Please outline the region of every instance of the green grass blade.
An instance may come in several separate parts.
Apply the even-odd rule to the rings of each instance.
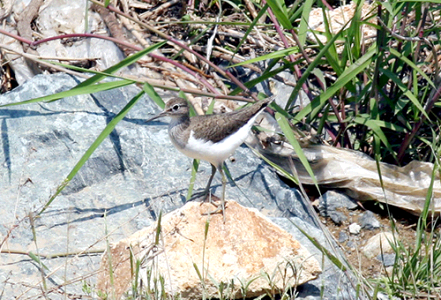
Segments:
[[[32,252],[28,252],[29,257],[38,264],[38,265],[43,267],[44,269],[49,270],[49,268],[43,263],[39,257]]]
[[[266,12],[269,6],[267,5],[269,4],[265,4],[265,6],[261,9],[256,17],[252,23],[248,26],[247,30],[237,46],[236,45],[236,50],[234,51],[235,55],[237,52],[241,47],[244,42],[246,42],[246,40],[248,36],[254,28],[256,25],[258,21]]]
[[[340,32],[339,32],[330,40],[327,43],[320,51],[316,56],[316,57],[310,64],[296,84],[296,86],[291,94],[290,98],[286,106],[286,109],[288,109],[293,101],[294,101],[295,97],[299,92],[303,85],[309,77],[312,72],[322,61],[322,57],[326,54],[329,49],[341,34],[342,30],[346,27],[344,26]]]
[[[371,48],[369,51],[345,70],[332,86],[331,86],[324,92],[314,99],[303,109],[296,115],[293,121],[296,123],[301,121],[305,117],[309,114],[313,117],[320,112],[321,109],[328,99],[330,98],[349,82],[355,79],[358,74],[367,68],[370,64],[372,59],[376,53],[375,48]],[[299,84],[297,82],[297,87]]]
[[[247,144],[248,147],[252,150],[254,154],[262,159],[272,167],[278,172],[282,174],[282,176],[286,177],[287,178],[296,184],[299,185],[299,180],[292,174],[286,171],[285,169],[273,162],[262,154],[256,149]]]
[[[308,22],[309,24],[309,15],[311,11],[312,5],[314,1],[312,0],[306,0],[302,5],[302,13],[300,22],[298,30],[298,38],[300,42],[301,45],[304,46],[306,42],[308,27],[309,27]]]
[[[45,101],[51,101],[58,100],[63,98],[85,94],[93,93],[108,90],[118,88],[129,85],[135,83],[135,81],[127,80],[121,80],[117,81],[114,81],[96,84],[90,86],[86,86],[79,88],[75,88],[65,91],[51,95],[41,97],[29,100],[19,102],[0,105],[0,107],[4,107],[20,105],[27,104],[35,103]]]
[[[265,2],[267,2],[275,16],[279,22],[284,28],[288,30],[293,28],[293,27],[289,19],[288,12],[286,6],[286,4],[284,0],[268,0]]]
[[[428,75],[421,70],[415,63],[406,57],[401,53],[394,49],[390,47],[389,49],[390,53],[398,58],[407,64],[414,70],[418,72],[428,83],[430,85],[434,88],[436,88],[435,84],[433,82],[428,76]],[[417,83],[419,81],[414,80],[414,82],[416,82]]]
[[[109,123],[104,129],[77,163],[60,186],[57,189],[55,193],[48,201],[40,211],[38,215],[42,214],[68,184],[74,177],[90,157],[93,153],[103,141],[114,129],[118,122],[122,120],[138,101],[145,93],[143,90],[132,99],[129,102]]]
[[[277,112],[275,117],[278,123],[289,142],[293,147],[299,159],[303,165],[313,181],[317,188],[318,190],[318,184],[313,171],[300,145],[292,131],[292,130],[286,117]]]
[[[281,58],[295,53],[299,53],[299,48],[297,47],[291,47],[289,48],[288,48],[272,52],[268,54],[264,55],[248,60],[229,66],[230,68],[240,66],[245,64],[249,64],[265,60]]]
[[[192,165],[191,175],[190,182],[187,194],[186,200],[188,201],[192,197],[193,193],[194,186],[198,169],[200,161],[196,159],[194,159]]]
[[[143,89],[146,94],[162,109],[164,109],[165,105],[164,101],[162,99],[157,93],[154,89],[149,83],[146,83],[143,85]]]
[[[112,74],[121,69],[130,65],[134,63],[147,54],[159,48],[167,42],[165,41],[158,43],[131,55],[114,65],[103,71],[103,73],[107,73]],[[90,85],[100,81],[108,77],[108,75],[98,74],[84,81],[75,87],[76,88]]]
[[[400,79],[397,75],[386,69],[380,68],[380,71],[390,79],[398,86],[405,96],[407,96],[411,102],[415,105],[415,107],[419,109],[422,114],[428,119],[429,119],[429,117],[424,109],[418,100],[415,96]]]
[[[365,126],[371,129],[386,147],[396,160],[396,154],[393,150],[392,147],[387,138],[381,127],[385,122],[383,122],[376,120],[372,119],[364,118],[358,116],[354,118],[354,122]]]
[[[162,210],[161,210],[158,218],[156,231],[155,236],[155,245],[159,245],[160,235],[162,231]]]
[[[313,243],[315,247],[321,251],[334,265],[340,269],[340,270],[345,271],[347,270],[346,266],[335,256],[328,250],[318,242],[315,238],[311,236],[302,229],[296,224],[289,219],[288,219],[303,235],[309,239],[311,243]]]

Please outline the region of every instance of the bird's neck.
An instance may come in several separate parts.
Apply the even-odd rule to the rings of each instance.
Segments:
[[[188,115],[182,115],[178,116],[173,116],[169,124],[169,130],[175,130],[179,129],[180,130],[184,130],[188,128],[190,124],[190,119]]]
[[[187,132],[189,128],[190,124],[190,119],[188,115],[182,115],[180,116],[173,116],[169,124],[169,135],[174,145],[179,148],[185,148],[185,145],[188,139],[189,133]]]

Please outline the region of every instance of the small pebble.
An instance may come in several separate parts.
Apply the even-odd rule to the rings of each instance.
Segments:
[[[352,249],[356,249],[356,245],[358,245],[353,241],[348,241],[346,245],[348,248]]]
[[[384,253],[376,256],[376,259],[383,263],[384,266],[387,267],[393,266],[395,263],[396,254],[394,253]]]
[[[340,231],[339,235],[338,240],[339,243],[343,243],[348,240],[349,237],[348,236],[344,231]]]
[[[361,227],[360,225],[356,223],[353,223],[349,225],[349,231],[350,233],[355,235],[360,233]]]
[[[373,230],[379,228],[380,228],[381,224],[380,223],[376,218],[374,213],[370,211],[367,211],[361,215],[358,220],[363,228],[369,230]]]

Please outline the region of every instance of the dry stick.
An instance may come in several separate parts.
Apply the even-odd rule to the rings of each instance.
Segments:
[[[91,34],[86,33],[80,34],[67,34],[65,35],[52,37],[33,42],[32,41],[8,32],[0,28],[0,32],[8,36],[15,38],[23,43],[29,44],[31,46],[35,46],[42,43],[58,39],[76,37],[82,37],[99,38],[108,40],[121,45],[125,47],[134,49],[141,52],[142,48],[128,43],[127,42],[110,37]],[[175,61],[169,59],[162,56],[150,53],[148,55],[158,60],[168,62],[185,71],[192,75],[203,83],[209,90],[215,94],[220,94],[210,83],[196,73],[184,66]]]
[[[100,5],[94,3],[91,8],[98,12],[105,22],[111,34],[116,37],[116,39],[121,41],[125,39],[124,32],[123,34],[122,28],[117,21],[116,17],[109,12],[109,10]],[[173,60],[160,56],[156,54],[150,53],[148,55],[159,60],[165,61],[170,63],[177,67],[182,69],[187,72],[191,74],[197,79],[201,81],[205,86],[215,94],[219,93],[210,83],[196,73],[192,71],[186,67],[180,64]],[[122,49],[127,55],[132,53],[126,53],[128,46]],[[129,48],[134,49],[133,44]],[[140,51],[141,49],[139,46],[137,50]],[[129,44],[128,42],[124,44]]]
[[[31,23],[36,17],[38,13],[39,7],[43,4],[44,0],[32,0],[29,4],[23,11],[18,18],[17,23],[17,30],[20,36],[28,40],[32,40],[32,34]],[[24,43],[23,48],[26,53],[29,47],[27,43]]]
[[[119,23],[116,17],[112,14],[104,7],[93,3],[90,7],[91,10],[97,12],[103,20],[110,32],[110,35],[116,39],[122,41],[127,41],[122,27]],[[136,52],[133,47],[126,46],[124,45],[119,46],[126,56],[128,56]]]
[[[180,0],[170,0],[159,6],[153,10],[151,11],[147,11],[147,12],[140,15],[138,16],[142,19],[153,19],[163,12],[168,8],[173,5],[177,4],[178,3],[182,1]]]
[[[255,19],[256,18],[258,14],[255,8],[253,3],[249,0],[244,0],[245,5],[250,13],[253,19]]]
[[[43,61],[40,60],[39,57],[34,55],[21,52],[18,51],[11,48],[6,45],[2,44],[0,44],[0,49],[4,49],[11,52],[15,53],[27,59],[31,60],[49,68],[55,69],[55,70],[76,76],[84,78],[88,78],[90,77],[86,75],[81,73],[70,70],[60,66],[54,65],[50,63]],[[2,30],[3,29],[0,29],[0,34]]]
[[[238,86],[248,94],[256,101],[259,99],[242,83],[229,72],[223,70],[213,63],[198,53],[194,51],[184,44],[164,33],[149,25],[139,21],[129,15],[122,12],[114,7],[110,5],[107,8],[112,11],[129,19],[141,26],[167,40],[190,52],[195,55],[200,59],[208,64],[218,72],[225,77],[228,77],[232,82]],[[89,0],[92,2],[103,6],[103,4],[95,0]]]
[[[93,249],[91,250],[84,251],[68,252],[63,253],[45,254],[39,253],[38,256],[39,257],[47,259],[58,258],[63,257],[76,256],[80,256],[94,254],[101,254],[106,250],[104,249]],[[30,252],[11,249],[1,249],[0,253],[5,254],[25,255],[31,257]]]
[[[233,57],[232,55],[213,50],[211,54],[211,56],[213,56],[217,58],[221,58],[229,61],[235,64],[243,62],[243,60],[237,57]],[[261,69],[253,65],[249,64],[244,64],[243,66],[250,69],[251,70],[259,73],[263,73]],[[200,46],[193,46],[193,49],[200,52],[206,52],[206,47]]]
[[[26,8],[22,12],[17,19],[17,26],[16,26],[18,34],[24,38],[32,41],[32,34],[31,23],[36,17],[38,13],[40,7],[44,1],[42,0],[32,0]],[[41,72],[34,60],[30,60],[24,59],[26,64],[32,72],[33,74],[37,74]],[[38,55],[37,51],[30,48],[28,44],[22,43],[23,48],[23,52],[31,54]]]
[[[49,38],[41,40],[34,42],[30,42],[33,46],[47,41],[71,37],[84,37],[99,38],[108,40],[125,46],[130,47],[138,51],[142,51],[142,48],[114,38],[110,37],[83,33],[85,34],[70,34],[59,36]],[[215,94],[220,94],[210,83],[196,73],[179,63],[175,61],[159,55],[151,53],[147,54],[147,55],[158,60],[170,63],[179,68],[192,75],[199,80],[211,91]],[[1,28],[0,31],[1,34]]]
[[[125,78],[142,83],[146,82],[152,85],[152,86],[168,90],[172,90],[177,91],[181,90],[184,92],[218,99],[222,99],[235,100],[245,102],[254,102],[247,98],[240,96],[223,95],[218,93],[215,94],[195,89],[187,88],[178,89],[176,85],[172,86],[169,86],[159,83],[158,80],[152,79],[142,79],[138,77],[132,77],[129,75],[120,78]],[[86,74],[80,73],[55,65],[39,60],[36,56],[19,52],[3,44],[0,44],[0,48],[2,48],[15,53],[24,57],[34,60],[40,64],[57,70],[63,72],[84,78],[90,78]],[[0,28],[0,33],[10,36],[23,42],[29,44],[33,45],[41,43],[41,41],[32,42],[16,35],[10,33]],[[124,43],[110,37],[104,36],[99,36],[88,34],[73,34],[67,36],[73,37],[86,35],[95,38],[101,38],[112,41],[116,43]],[[47,38],[46,40],[52,40],[62,38],[66,36]],[[130,45],[134,47],[136,46]],[[58,60],[62,60],[61,58]]]

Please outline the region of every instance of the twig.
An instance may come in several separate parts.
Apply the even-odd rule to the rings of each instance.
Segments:
[[[174,5],[182,1],[180,0],[170,0],[172,1],[168,1],[151,11],[148,11],[139,15],[140,18],[143,19],[153,19],[157,17],[158,15],[162,14],[165,10]]]
[[[128,56],[136,52],[133,47],[127,46],[128,42],[127,41],[122,27],[119,23],[116,17],[108,10],[104,7],[96,4],[92,4],[90,8],[93,11],[97,12],[103,20],[109,30],[111,36],[115,38],[120,41],[124,41],[124,44],[119,44],[120,49],[123,51],[126,56]]]
[[[111,5],[110,4],[107,8],[112,11],[125,17],[135,22],[141,26],[167,40],[190,52],[198,57],[198,58],[207,63],[214,69],[218,72],[223,76],[228,78],[248,94],[256,101],[258,101],[257,96],[252,93],[245,85],[236,78],[229,72],[223,70],[215,64],[208,60],[204,57],[198,53],[189,48],[188,46],[181,42],[158,30],[152,26],[139,21],[129,15],[122,12]],[[95,0],[90,0],[90,1],[99,5],[103,5],[102,3]]]
[[[141,47],[129,44],[123,41],[118,40],[107,36],[103,36],[92,34],[82,33],[84,34],[70,34],[58,36],[53,37],[34,42],[21,38],[21,41],[29,44],[33,46],[37,45],[41,43],[53,40],[65,38],[76,37],[84,37],[99,38],[111,41],[117,43],[126,45],[138,51],[142,50]],[[148,53],[149,56],[158,60],[168,62],[185,71],[192,75],[197,79],[201,81],[210,91],[216,94],[220,94],[210,83],[196,73],[179,63],[175,61],[159,55],[151,53]],[[8,32],[4,30],[0,29],[0,33],[16,38],[18,36]]]
[[[243,62],[244,60],[237,57],[238,56],[234,57],[231,55],[217,51],[213,50],[211,55],[217,58],[221,58],[226,60],[234,64]],[[253,65],[249,64],[245,64],[244,67],[249,68],[249,69],[259,73],[263,73],[261,69]],[[193,50],[201,52],[206,52],[206,47],[198,46],[193,46]]]
[[[31,23],[36,17],[38,13],[39,7],[43,4],[44,0],[32,0],[29,4],[23,11],[18,18],[16,27],[19,34],[23,38],[28,40],[32,40],[32,34]],[[29,49],[29,45],[25,42],[23,46],[25,53]]]
[[[104,253],[105,249],[94,249],[92,250],[83,251],[69,252],[64,253],[44,254],[40,253],[37,255],[41,258],[49,259],[56,258],[64,257],[77,256],[81,256],[93,254],[100,254]],[[5,254],[25,255],[31,257],[31,252],[24,251],[11,249],[1,249],[0,253]]]
[[[30,54],[20,52],[11,48],[6,45],[2,44],[0,44],[0,49],[4,49],[11,52],[15,53],[31,61],[33,61],[46,67],[51,68],[55,70],[76,76],[84,78],[90,78],[87,75],[67,69],[63,67],[59,66],[40,60],[38,56]],[[1,30],[0,28],[0,32],[1,34]]]

